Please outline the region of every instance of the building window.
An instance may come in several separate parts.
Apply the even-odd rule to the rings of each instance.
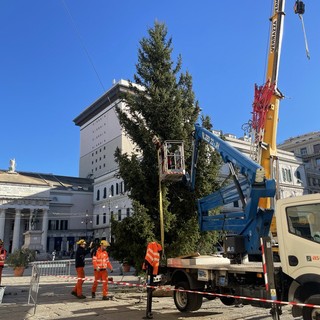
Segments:
[[[127,208],[126,211],[126,216],[129,217],[130,217],[130,208]]]
[[[105,199],[107,196],[107,189],[108,188],[104,187],[103,198]]]
[[[307,155],[307,148],[305,147],[300,149],[300,153],[303,157],[303,155]]]
[[[97,214],[96,219],[96,225],[99,225],[99,214]]]
[[[120,184],[116,183],[116,195],[120,194],[119,193],[119,185]]]
[[[106,224],[106,213],[103,213],[103,224]]]
[[[297,169],[296,174],[297,179],[301,180],[301,174],[299,170],[298,171]]]
[[[114,196],[114,187],[115,186],[111,185],[110,190],[111,196]]]
[[[283,182],[292,182],[292,179],[291,170],[286,168],[282,168],[282,176]]]
[[[68,230],[68,220],[49,220],[48,225],[48,230]]]
[[[313,146],[314,152],[315,153],[320,153],[320,144],[317,144]]]
[[[120,183],[120,194],[123,194],[124,192],[124,185],[123,181],[121,182]]]
[[[121,221],[121,209],[119,209],[118,212],[118,221]]]
[[[99,201],[100,199],[100,190],[97,190],[97,196],[96,200]]]
[[[319,166],[320,166],[320,158],[316,158],[316,165]]]
[[[239,202],[238,201],[234,201],[233,204],[233,206],[236,207],[234,208],[239,207]]]
[[[68,230],[68,220],[61,220],[60,223],[60,230]]]

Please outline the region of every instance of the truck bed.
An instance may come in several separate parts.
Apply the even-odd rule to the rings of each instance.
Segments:
[[[262,262],[247,262],[240,264],[232,264],[229,259],[224,257],[220,255],[206,256],[208,255],[201,255],[197,257],[185,258],[169,258],[166,265],[170,268],[184,268],[193,269],[216,270],[222,270],[230,272],[240,273],[249,272],[263,272]],[[274,269],[280,268],[280,263],[274,263]]]

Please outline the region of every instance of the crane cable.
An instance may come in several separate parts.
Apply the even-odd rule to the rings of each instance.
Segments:
[[[85,45],[84,41],[80,34],[79,29],[78,29],[74,19],[65,1],[66,0],[61,0],[62,3],[70,20],[75,32],[77,35],[84,51],[87,57],[90,64],[93,69],[102,88],[103,92],[107,91],[106,90],[101,79],[97,70],[95,66],[87,48]]]
[[[298,15],[301,21],[303,30],[304,36],[305,45],[307,58],[310,60],[310,55],[309,51],[307,38],[304,24],[303,16],[300,14]]]
[[[305,5],[302,1],[298,0],[297,0],[295,4],[294,9],[295,14],[298,14],[299,17],[301,22],[304,36],[305,47],[306,51],[307,58],[310,60],[310,55],[308,45],[307,37],[306,33],[305,28],[303,17],[303,15],[305,11]]]

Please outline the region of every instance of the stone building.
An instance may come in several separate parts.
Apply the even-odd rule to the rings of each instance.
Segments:
[[[312,132],[294,137],[290,138],[286,140],[278,146],[280,149],[289,151],[293,153],[297,156],[301,157],[306,170],[307,182],[305,185],[308,193],[320,193],[320,131]]]
[[[37,250],[41,253],[56,251],[61,254],[65,254],[75,249],[75,243],[79,238],[92,237],[92,225],[89,219],[92,213],[92,180],[79,178],[59,176],[51,174],[30,173],[24,172],[16,172],[11,166],[8,171],[0,171],[0,238],[4,240],[5,246],[9,253],[15,249],[23,246]]]
[[[135,151],[133,142],[126,136],[125,132],[121,127],[115,109],[117,107],[124,109],[126,106],[122,100],[121,95],[129,90],[129,83],[123,79],[116,83],[101,97],[94,102],[73,120],[75,124],[80,127],[80,149],[79,176],[84,178],[89,177],[94,179],[93,189],[93,226],[95,239],[106,239],[111,241],[111,226],[110,221],[112,216],[119,221],[131,214],[131,202],[127,195],[125,186],[123,181],[118,174],[118,167],[114,159],[114,154],[117,147],[121,149],[121,152],[130,154]]]

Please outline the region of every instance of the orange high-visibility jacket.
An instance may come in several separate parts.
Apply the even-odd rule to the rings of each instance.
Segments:
[[[158,270],[160,258],[160,256],[159,252],[162,251],[162,246],[156,242],[150,242],[147,247],[147,249],[145,259],[153,268],[153,275],[157,275],[158,274]]]
[[[4,260],[5,262],[7,252],[6,251],[3,247],[0,247],[0,267],[2,266],[3,268],[4,264]]]
[[[109,260],[109,257],[107,251],[104,251],[100,249],[102,248],[98,248],[95,254],[92,258],[92,261],[94,269],[98,269],[97,268],[101,269],[105,269],[109,268],[111,270],[113,269],[111,264]]]

